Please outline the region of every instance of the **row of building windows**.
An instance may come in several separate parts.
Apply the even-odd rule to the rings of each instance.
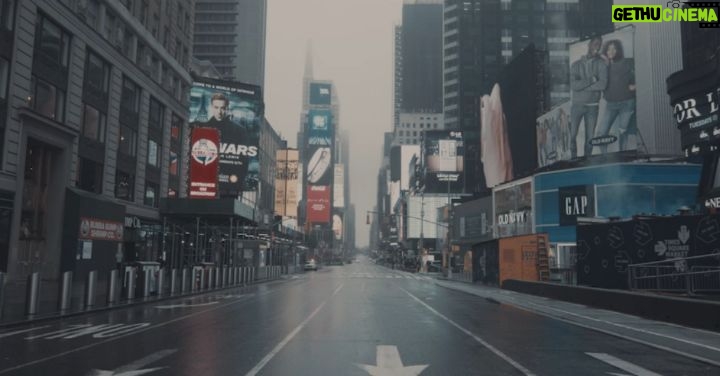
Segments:
[[[437,129],[439,124],[435,123],[431,124],[432,123],[426,123],[428,124],[422,123],[419,124],[415,123],[400,123],[400,127],[403,128],[418,128],[423,129],[427,127],[427,129],[431,129],[432,128]]]

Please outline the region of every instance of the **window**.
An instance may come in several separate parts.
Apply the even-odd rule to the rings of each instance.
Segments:
[[[88,159],[80,158],[79,160],[77,185],[81,189],[98,194],[102,193],[102,185],[103,165]]]
[[[0,56],[0,100],[5,100],[7,97],[7,93],[9,82],[9,75],[10,65],[8,61]]]
[[[157,195],[159,191],[159,187],[156,183],[146,182],[146,186],[144,200],[144,204],[147,206],[158,207],[158,199]]]
[[[152,166],[156,167],[160,167],[160,154],[161,156],[160,148],[157,142],[153,140],[148,140],[148,154],[147,163]]]
[[[159,101],[152,97],[151,96],[149,106],[149,126],[159,129],[163,129],[164,113],[164,107]]]
[[[171,135],[171,141],[174,142],[179,142],[180,138],[180,134],[183,124],[183,119],[176,115],[177,114],[172,114]]]
[[[60,122],[63,121],[64,113],[65,95],[64,91],[51,84],[50,83],[40,79],[33,75],[31,81],[31,88],[32,92],[31,99],[31,107],[40,114],[47,117]]]
[[[103,143],[105,139],[105,127],[106,121],[105,114],[92,106],[85,103],[84,107],[82,127],[82,135],[86,138]]]
[[[57,65],[63,67],[67,67],[69,54],[69,35],[62,30],[58,25],[51,21],[43,15],[39,15],[34,52],[39,55],[44,60],[53,65]]]
[[[120,125],[120,131],[119,144],[118,151],[129,156],[135,156],[136,154],[137,135],[137,131],[125,125]]]
[[[14,5],[16,0],[0,0],[0,29],[7,30],[13,30]]]
[[[134,187],[134,177],[133,175],[117,169],[115,187],[115,197],[121,199],[129,201],[133,201],[134,193],[133,195]]]
[[[170,153],[169,167],[168,171],[171,176],[177,176],[178,174],[178,153],[174,151],[171,150]]]
[[[96,54],[88,50],[86,61],[84,83],[85,87],[91,89],[97,93],[101,93],[107,95],[109,86],[109,74],[110,68],[108,64]]]
[[[130,111],[134,114],[138,114],[139,110],[140,88],[133,82],[125,77],[123,80],[123,85],[121,99],[121,104],[122,110],[126,111]]]

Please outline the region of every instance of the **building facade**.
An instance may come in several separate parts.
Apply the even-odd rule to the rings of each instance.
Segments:
[[[445,129],[442,113],[409,113],[401,112],[399,115],[399,122],[394,131],[394,143],[402,145],[420,145],[423,137],[423,133],[427,130],[441,130]]]
[[[401,77],[400,84],[402,97],[400,107],[403,112],[442,112],[442,36],[443,4],[441,0],[406,0],[403,5],[402,12],[402,32],[400,33]]]
[[[0,189],[4,202],[0,249],[0,270],[7,272],[11,280],[23,280],[30,272],[40,272],[44,279],[56,279],[62,271],[99,269],[120,262],[163,258],[159,200],[164,197],[185,197],[186,171],[182,157],[187,147],[182,140],[187,131],[187,92],[191,82],[189,71],[193,10],[190,0],[147,2],[85,0],[41,1],[3,1],[2,16],[3,38],[2,59],[2,94]]]
[[[195,0],[193,55],[199,59],[211,61],[225,79],[233,80],[264,87],[264,73],[266,34],[267,0],[262,0]]]

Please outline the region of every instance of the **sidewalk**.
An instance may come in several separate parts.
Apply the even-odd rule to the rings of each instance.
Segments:
[[[438,279],[433,281],[438,286],[478,296],[496,304],[504,304],[571,324],[643,344],[718,366],[720,366],[720,333],[685,327],[673,324],[650,320],[639,317],[541,297],[519,293],[494,287]]]

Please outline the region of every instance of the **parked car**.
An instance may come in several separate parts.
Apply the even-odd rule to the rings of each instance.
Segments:
[[[317,271],[318,269],[317,262],[313,259],[309,259],[304,265],[304,270],[306,271],[310,270]]]

